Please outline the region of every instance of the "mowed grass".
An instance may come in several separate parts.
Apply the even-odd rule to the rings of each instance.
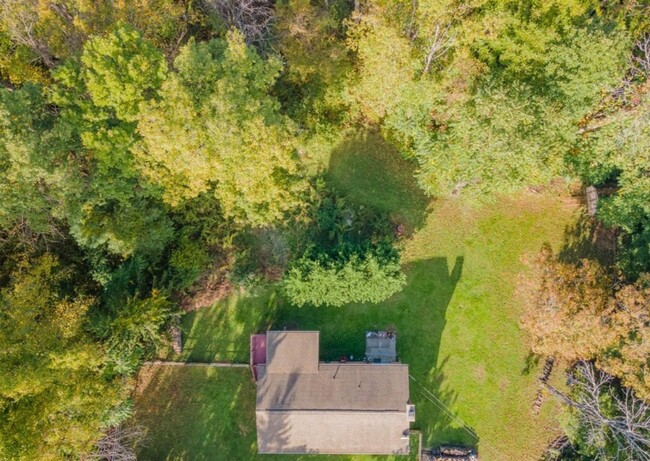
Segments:
[[[517,278],[525,268],[522,259],[537,252],[545,241],[559,249],[566,229],[578,218],[576,203],[563,197],[527,194],[502,198],[481,207],[466,205],[460,200],[444,200],[433,203],[425,215],[427,203],[412,185],[412,165],[399,159],[394,161],[391,150],[370,133],[350,140],[350,169],[342,152],[330,160],[329,181],[357,203],[382,209],[407,220],[416,233],[406,242],[402,260],[409,282],[403,291],[380,305],[350,305],[340,308],[296,308],[285,302],[272,285],[255,293],[239,293],[210,308],[186,315],[183,320],[186,349],[181,358],[193,361],[229,360],[248,361],[248,334],[270,328],[313,329],[321,331],[321,360],[334,360],[343,355],[363,356],[365,330],[393,326],[398,330],[398,350],[402,361],[411,365],[411,398],[418,408],[415,428],[422,430],[425,447],[441,443],[463,443],[477,446],[482,461],[537,460],[546,444],[558,433],[556,404],[550,400],[536,417],[531,411],[537,388],[538,364],[530,366],[524,337],[517,324],[522,308],[515,292]],[[149,445],[141,451],[142,459],[207,459],[242,460],[255,459],[254,387],[247,369],[209,369],[176,367],[143,372],[155,374],[155,378],[140,378],[134,416],[148,431]],[[359,460],[367,457],[320,457],[315,459]],[[369,151],[355,142],[375,147]],[[258,459],[285,459],[261,455]],[[286,459],[313,459],[293,456]]]

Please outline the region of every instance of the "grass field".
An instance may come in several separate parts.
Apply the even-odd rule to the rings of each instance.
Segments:
[[[411,365],[411,398],[417,406],[417,428],[422,430],[425,447],[442,442],[477,444],[482,461],[536,460],[547,442],[558,432],[555,416],[557,408],[551,401],[543,406],[540,416],[532,416],[531,407],[536,391],[537,365],[528,366],[526,343],[517,325],[521,307],[514,292],[517,276],[524,268],[522,257],[537,252],[545,241],[559,248],[565,237],[565,229],[578,219],[575,202],[556,196],[524,194],[517,197],[504,198],[478,208],[451,199],[428,204],[413,184],[411,166],[370,134],[352,139],[331,155],[328,181],[356,203],[381,208],[406,223],[414,233],[406,243],[402,259],[409,283],[402,292],[380,305],[351,305],[340,308],[295,308],[287,304],[271,286],[252,294],[239,293],[212,307],[184,316],[185,352],[181,358],[192,361],[248,360],[248,334],[269,328],[320,329],[322,360],[330,360],[344,354],[363,355],[365,330],[395,326],[398,332],[398,348],[402,361]],[[141,372],[136,401],[136,419],[148,429],[149,443],[141,452],[142,459],[208,459],[241,460],[255,459],[254,387],[247,369],[180,369],[148,368]],[[453,412],[454,418],[441,408],[442,404]],[[363,459],[358,457],[336,457],[340,460]],[[312,457],[289,457],[295,461]]]

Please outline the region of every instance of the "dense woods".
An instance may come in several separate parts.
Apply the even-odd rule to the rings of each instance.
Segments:
[[[340,306],[350,302],[379,302],[400,291],[407,281],[399,265],[404,224],[380,210],[348,204],[325,180],[327,154],[355,129],[372,129],[417,167],[414,180],[431,199],[452,196],[480,205],[500,194],[581,184],[609,190],[601,198],[595,220],[617,234],[616,260],[565,260],[545,247],[519,285],[527,309],[521,321],[534,353],[598,367],[584,380],[607,376],[602,394],[650,399],[650,276],[650,6],[643,0],[604,2],[592,0],[277,0],[143,0],[138,2],[103,0],[0,0],[0,435],[0,459],[69,459],[88,455],[130,417],[132,379],[142,361],[167,348],[169,323],[184,298],[215,270],[225,274],[232,286],[276,282],[293,305]],[[630,448],[630,440],[609,434],[589,436],[589,420],[575,415],[584,407],[571,407],[567,431],[574,447],[565,459],[650,459],[650,426],[638,424],[641,452]],[[274,260],[264,256],[263,245],[274,245]]]

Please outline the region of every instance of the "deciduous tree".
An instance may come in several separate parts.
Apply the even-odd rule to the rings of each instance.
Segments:
[[[0,426],[0,453],[8,459],[23,460],[41,459],[52,460],[78,456],[91,448],[93,443],[100,438],[102,425],[113,409],[125,398],[123,384],[106,372],[107,356],[85,331],[86,313],[94,300],[70,289],[72,283],[70,271],[51,256],[45,255],[35,260],[23,262],[12,275],[11,285],[0,292],[0,369],[0,415],[3,422]]]
[[[174,234],[165,209],[158,199],[159,191],[140,178],[131,149],[138,139],[134,119],[143,100],[152,96],[164,77],[165,64],[161,54],[144,41],[135,30],[124,27],[112,34],[92,39],[84,49],[80,64],[71,61],[58,68],[54,75],[56,84],[51,93],[51,99],[58,107],[60,113],[52,132],[67,148],[76,153],[71,162],[78,173],[75,184],[66,189],[65,201],[61,216],[67,220],[72,234],[82,246],[93,249],[102,248],[122,256],[128,256],[139,250],[149,254],[159,254]],[[107,85],[113,90],[108,93],[102,85]]]
[[[521,318],[521,326],[529,334],[531,350],[536,354],[564,359],[570,361],[595,358],[601,350],[616,341],[616,332],[613,326],[615,310],[608,302],[609,288],[611,282],[598,264],[592,261],[582,260],[577,265],[561,262],[556,260],[550,247],[545,246],[532,265],[530,272],[522,277],[519,288],[524,304],[524,312]]]
[[[618,334],[618,340],[600,354],[597,363],[605,371],[620,378],[625,386],[633,388],[638,396],[646,400],[650,399],[650,290],[647,285],[647,279],[641,281],[634,285],[623,286],[610,301],[616,312],[613,317],[614,325]]]
[[[164,188],[164,201],[175,206],[208,190],[214,193],[225,215],[243,224],[259,226],[281,221],[287,213],[300,206],[306,183],[301,179],[299,163],[292,138],[293,128],[290,121],[279,112],[279,103],[268,93],[282,66],[276,59],[264,60],[244,43],[243,37],[237,32],[231,32],[226,40],[200,44],[191,43],[183,49],[174,63],[179,72],[170,76],[161,89],[161,99],[147,104],[138,127],[143,139],[137,153],[141,170],[151,182]]]
[[[147,93],[157,89],[164,79],[167,68],[164,58],[161,52],[143,39],[140,33],[127,26],[121,25],[112,33],[105,36],[94,37],[85,44],[81,60],[83,64],[83,77],[87,91],[96,107],[113,109],[118,119],[132,121],[137,118],[140,103],[144,101]]]

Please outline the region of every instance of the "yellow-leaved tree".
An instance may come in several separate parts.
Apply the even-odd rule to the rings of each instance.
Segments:
[[[223,40],[214,40],[208,43],[190,43],[183,48],[175,61],[176,72],[171,74],[160,90],[160,100],[153,100],[144,105],[137,129],[143,138],[136,151],[139,166],[146,179],[164,188],[163,199],[174,207],[207,191],[214,193],[226,216],[244,225],[261,226],[280,221],[290,212],[302,204],[301,196],[308,186],[301,176],[299,160],[293,137],[294,128],[289,118],[281,114],[279,102],[269,93],[282,67],[280,61],[274,58],[264,59],[246,45],[241,34],[233,31]]]

